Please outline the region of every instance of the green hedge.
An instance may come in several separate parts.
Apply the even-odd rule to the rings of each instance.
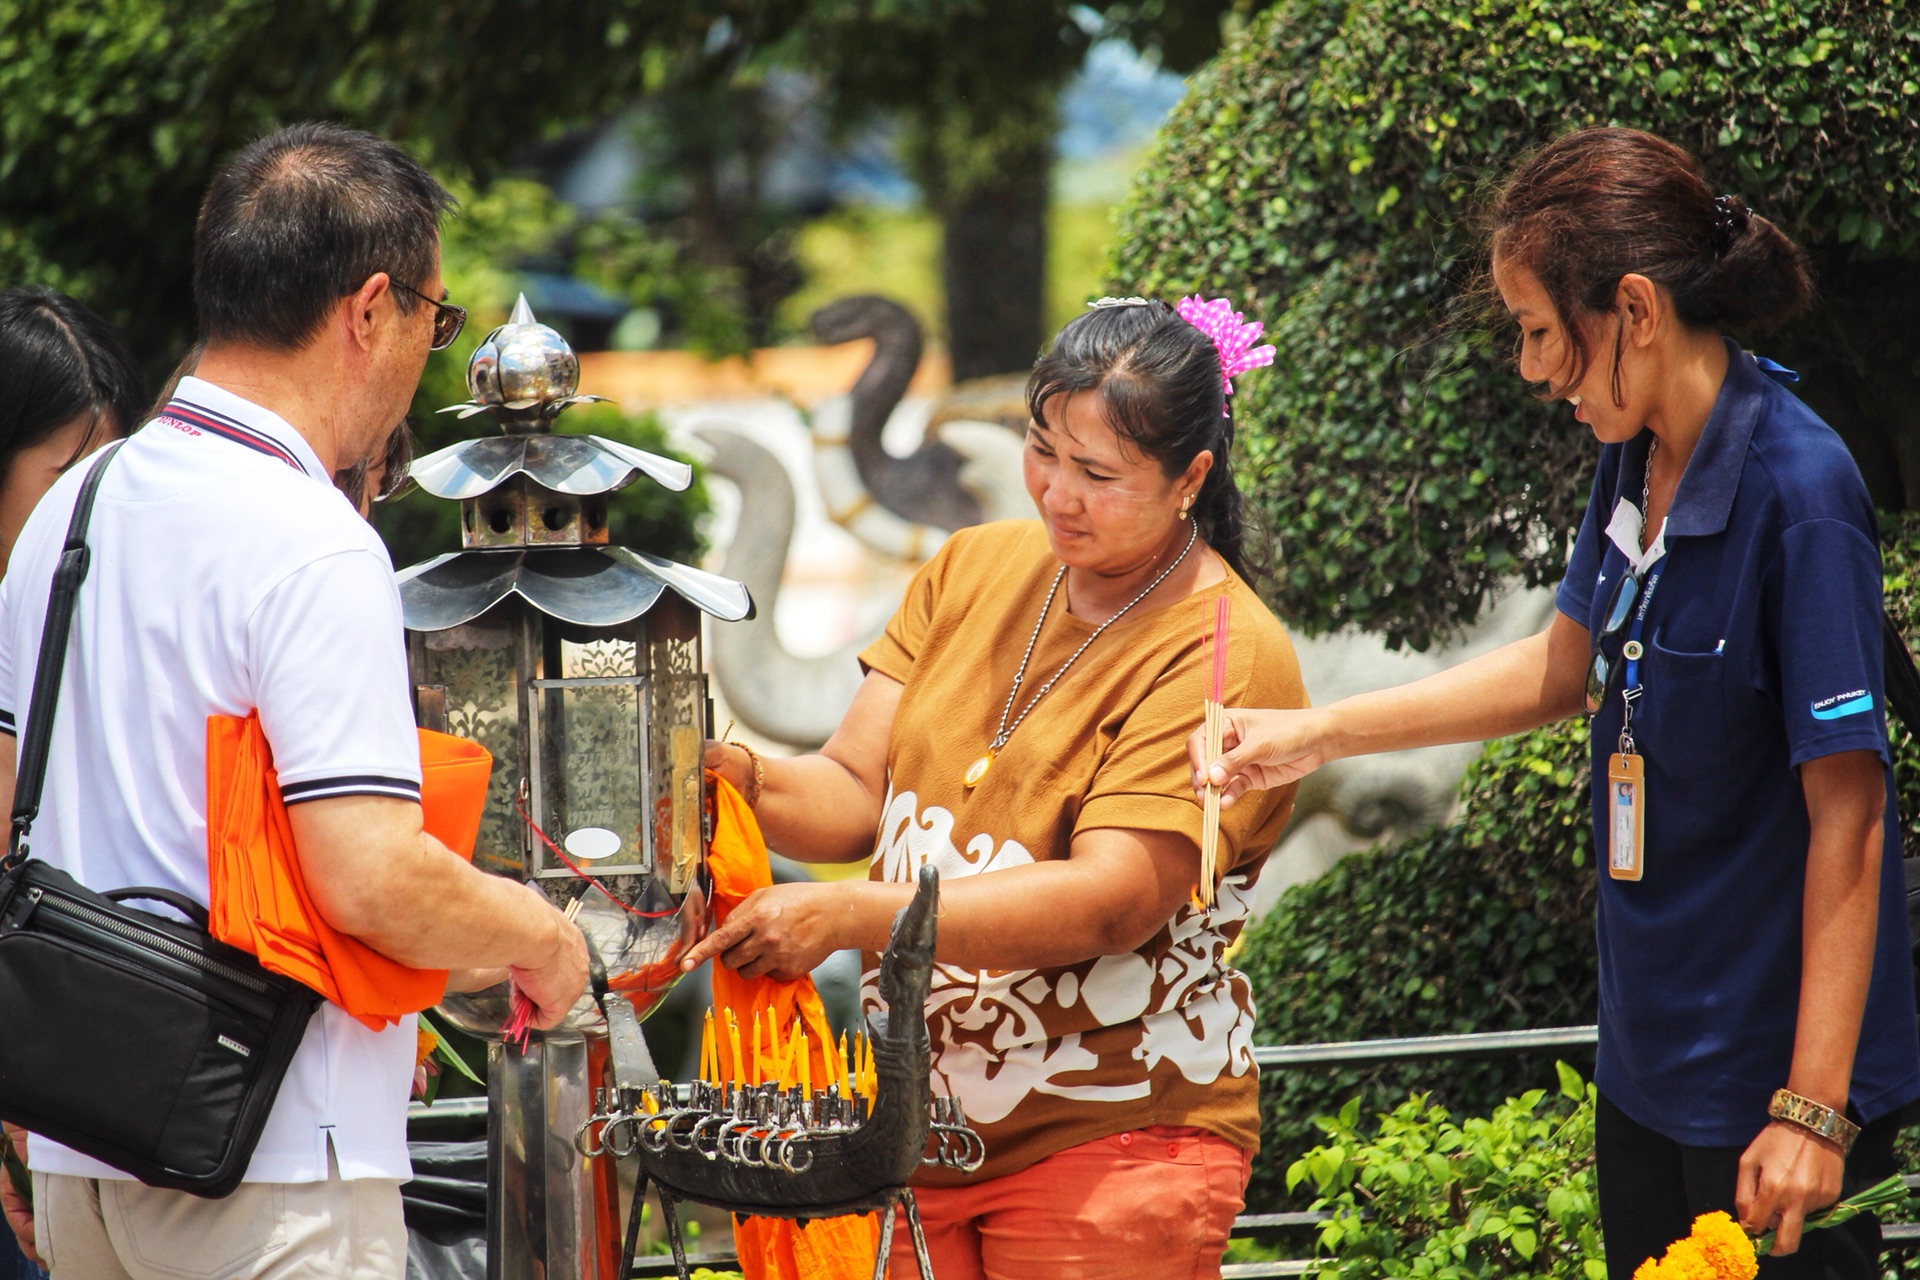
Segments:
[[[1806,373],[1803,392],[1854,448],[1882,506],[1920,505],[1920,469],[1904,463],[1895,441],[1920,439],[1912,337],[1920,328],[1920,133],[1911,104],[1920,88],[1920,8],[1849,0],[1719,0],[1715,3],[1621,4],[1606,0],[1279,0],[1190,83],[1122,213],[1112,293],[1223,293],[1266,326],[1280,353],[1274,369],[1249,376],[1235,402],[1255,505],[1280,540],[1281,572],[1267,590],[1281,617],[1310,632],[1354,624],[1417,647],[1456,631],[1511,577],[1551,582],[1588,491],[1594,442],[1565,410],[1532,401],[1506,359],[1510,337],[1447,331],[1448,311],[1477,271],[1471,210],[1480,186],[1525,149],[1576,126],[1615,122],[1659,132],[1702,155],[1711,181],[1781,222],[1812,251],[1828,305],[1761,349]]]

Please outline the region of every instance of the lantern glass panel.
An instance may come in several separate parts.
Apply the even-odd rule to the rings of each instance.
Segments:
[[[473,860],[478,867],[500,874],[523,875],[523,826],[514,808],[520,760],[514,633],[512,627],[470,624],[442,631],[415,634],[415,682],[445,687],[448,732],[480,742],[495,760]]]
[[[627,677],[647,674],[637,666],[640,646],[632,640],[607,639],[579,642],[563,638],[561,644],[561,677],[566,678]]]
[[[564,849],[572,834],[591,827],[613,832],[620,840],[618,852],[580,864],[592,874],[646,872],[645,801],[642,789],[642,733],[640,717],[647,681],[637,676],[609,676],[533,681],[534,809],[547,836]],[[542,843],[533,852],[534,876],[570,876],[574,873]]]

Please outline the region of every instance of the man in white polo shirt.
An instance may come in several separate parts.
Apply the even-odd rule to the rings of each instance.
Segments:
[[[388,142],[335,126],[303,124],[245,147],[212,184],[197,225],[195,287],[204,349],[196,374],[110,464],[91,519],[92,564],[76,613],[33,852],[96,889],[153,884],[208,899],[206,743],[208,716],[258,714],[275,759],[304,874],[317,907],[332,925],[407,965],[458,970],[506,967],[536,1007],[535,1025],[552,1026],[582,993],[587,962],[580,932],[526,887],[476,871],[421,830],[419,756],[411,714],[399,600],[385,547],[329,478],[377,451],[406,410],[430,348],[451,342],[465,314],[442,302],[437,225],[452,200],[425,170]],[[407,1256],[398,1187],[409,1175],[404,1116],[415,1053],[414,1019],[378,1034],[323,1003],[291,1065],[241,1190],[218,1202],[149,1187],[42,1138],[31,1142],[37,1246],[58,1280],[402,1277]],[[29,518],[0,589],[0,731],[9,736],[28,707],[51,576],[84,467],[73,468]],[[0,735],[0,802],[12,791],[16,739]]]

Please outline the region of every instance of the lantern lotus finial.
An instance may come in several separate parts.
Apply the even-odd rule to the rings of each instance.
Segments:
[[[604,397],[578,395],[580,361],[567,340],[553,328],[538,322],[523,292],[518,298],[507,323],[493,330],[476,348],[468,364],[467,381],[473,399],[467,403],[448,407],[441,412],[456,412],[463,418],[486,412],[500,422],[510,435],[549,430],[558,413],[572,404],[596,401]]]

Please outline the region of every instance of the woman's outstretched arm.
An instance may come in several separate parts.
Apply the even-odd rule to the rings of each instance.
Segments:
[[[937,958],[943,963],[971,969],[1031,969],[1069,965],[1100,956],[1124,954],[1149,942],[1189,897],[1200,854],[1190,837],[1166,831],[1095,829],[1074,834],[1067,857],[942,881]],[[711,957],[749,977],[794,978],[805,974],[836,950],[854,948],[877,952],[885,947],[894,915],[913,897],[913,883],[841,881],[778,884],[753,893],[681,961],[688,972]]]
[[[1420,680],[1303,710],[1228,709],[1221,755],[1217,761],[1206,760],[1204,731],[1195,731],[1188,743],[1197,792],[1205,787],[1210,767],[1213,786],[1224,788],[1223,806],[1231,805],[1244,792],[1292,783],[1332,761],[1345,757],[1505,736],[1570,716],[1583,708],[1586,671],[1591,657],[1588,630],[1558,611],[1545,630]]]

